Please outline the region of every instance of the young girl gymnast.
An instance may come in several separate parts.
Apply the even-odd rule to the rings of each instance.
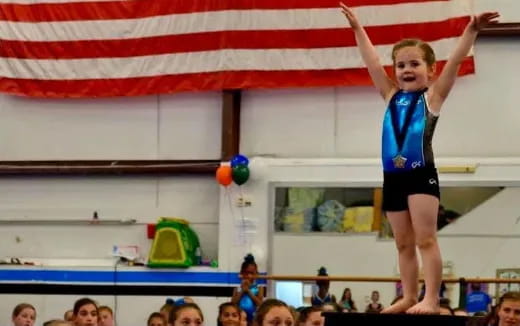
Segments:
[[[381,64],[376,50],[352,9],[340,2],[340,7],[355,35],[358,48],[374,84],[387,105],[383,123],[382,141],[383,189],[383,208],[391,225],[398,252],[400,273],[403,289],[403,298],[383,311],[385,313],[439,314],[439,291],[442,275],[442,262],[436,236],[437,216],[440,195],[438,178],[435,166],[431,143],[436,123],[442,106],[454,84],[459,67],[473,45],[479,31],[489,24],[496,23],[499,14],[495,12],[486,12],[472,17],[465,29],[456,47],[440,74],[436,78],[435,53],[428,44],[418,39],[405,39],[394,45],[392,52],[393,68],[395,75],[395,81],[389,77]],[[426,291],[422,301],[417,303],[418,287],[418,261],[416,253],[417,246],[422,259]]]

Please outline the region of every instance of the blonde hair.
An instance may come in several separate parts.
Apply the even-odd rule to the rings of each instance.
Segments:
[[[106,306],[101,306],[99,307],[98,308],[98,312],[104,311],[108,311],[110,314],[111,315],[113,316],[113,311],[110,307]]]
[[[399,42],[395,44],[392,50],[392,60],[395,67],[395,63],[396,64],[395,60],[396,58],[397,52],[403,48],[408,47],[416,47],[420,48],[423,52],[423,58],[430,67],[434,65],[436,61],[435,54],[431,46],[427,43],[419,39],[404,39]]]

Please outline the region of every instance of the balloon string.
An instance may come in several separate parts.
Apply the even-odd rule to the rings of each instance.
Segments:
[[[245,228],[245,217],[244,210],[245,200],[243,195],[242,188],[243,187],[239,186],[240,198],[241,199],[240,202],[241,202],[240,209],[241,213],[242,223],[244,227]],[[245,230],[244,228],[244,232]]]
[[[225,194],[228,200],[229,207],[233,222],[234,224],[235,222],[235,218],[234,211],[231,198],[231,194],[228,187],[227,186],[223,189],[225,189]]]
[[[240,187],[239,185],[239,189],[241,201],[240,209],[241,213],[242,226],[242,230],[244,238],[245,241],[248,246],[248,250],[251,251],[251,241],[248,241],[248,237],[246,235],[246,229],[247,231],[245,216],[244,210],[244,206],[246,201],[243,194],[241,185]]]
[[[243,240],[247,245],[248,243],[248,250],[251,251],[251,245],[248,240],[247,242],[246,232],[245,215],[244,217],[243,205],[240,205],[241,211],[241,222],[239,226],[238,225],[238,230],[239,234],[238,235],[239,239],[243,239]],[[232,202],[232,194],[229,188],[230,187],[225,187],[225,191],[227,199],[228,199],[228,203],[231,214],[233,225],[235,225],[236,221],[237,221],[234,212],[234,210]],[[242,194],[242,190],[240,186],[239,185],[239,190],[241,198],[243,198]]]

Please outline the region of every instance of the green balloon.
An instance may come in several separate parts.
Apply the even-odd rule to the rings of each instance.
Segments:
[[[248,166],[243,164],[241,164],[234,167],[233,166],[232,174],[232,178],[234,182],[238,185],[243,185],[249,178],[250,172]]]

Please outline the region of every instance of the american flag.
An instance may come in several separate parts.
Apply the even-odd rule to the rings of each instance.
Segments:
[[[366,85],[371,83],[356,46],[354,36],[340,10],[337,0],[135,0],[118,1],[87,0],[0,0],[0,92],[39,97],[88,97],[129,96],[194,91],[234,89]],[[427,41],[434,47],[440,67],[454,48],[472,12],[472,0],[344,0],[346,4],[354,9],[376,47],[385,66],[391,71],[391,48],[399,39],[414,37]],[[471,53],[462,64],[460,75],[474,72],[473,57]]]

